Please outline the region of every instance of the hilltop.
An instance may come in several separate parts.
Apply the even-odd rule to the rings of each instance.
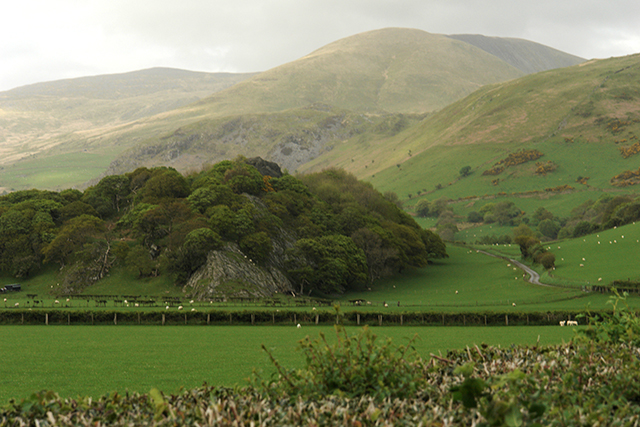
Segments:
[[[291,170],[330,150],[338,143],[367,131],[379,136],[380,127],[391,127],[393,134],[429,114],[485,85],[521,77],[525,72],[496,55],[465,41],[417,30],[390,28],[355,35],[329,44],[297,60],[256,75],[225,75],[158,69],[112,76],[99,76],[33,85],[0,93],[0,120],[4,162],[0,177],[6,188],[61,188],[82,183],[103,173],[112,160],[108,173],[121,173],[136,167],[169,164],[183,170],[237,155],[260,155],[278,161]],[[534,62],[564,64],[552,48],[541,48],[518,55]],[[244,136],[231,142],[216,136],[243,132],[247,123],[250,129],[262,129],[259,137]],[[334,125],[339,118],[340,130],[327,132],[323,123],[318,130],[309,128],[307,121],[322,123],[328,119]],[[580,60],[563,53],[562,60]],[[511,43],[511,53],[516,56],[517,44]],[[292,158],[285,153],[298,150]],[[281,123],[274,128],[272,121]]]

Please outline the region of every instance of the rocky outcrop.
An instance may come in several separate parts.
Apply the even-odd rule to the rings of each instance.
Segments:
[[[262,266],[248,259],[240,250],[236,243],[228,243],[224,249],[213,251],[209,254],[206,264],[193,274],[185,287],[186,293],[192,298],[203,300],[216,297],[267,297],[279,293],[285,293],[292,290],[291,283],[280,269],[268,263]]]
[[[265,160],[260,157],[254,157],[246,160],[245,162],[250,165],[254,167],[264,176],[268,176],[278,178],[282,176],[282,172],[279,165],[276,163]]]

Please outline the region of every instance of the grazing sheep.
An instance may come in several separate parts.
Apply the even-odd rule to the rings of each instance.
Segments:
[[[578,322],[577,321],[573,321],[569,320],[568,322],[567,320],[567,325],[570,326],[577,326],[578,324]]]
[[[298,322],[297,327],[297,328],[301,328],[301,326]]]
[[[168,306],[166,306],[166,310],[167,310],[171,307]]]
[[[515,302],[511,304],[513,305],[511,306],[514,306],[515,308],[516,304]]]
[[[456,289],[455,294],[458,294],[458,291]]]
[[[183,308],[183,306],[179,306],[178,309],[178,310],[182,310]]]
[[[15,307],[19,307],[19,303],[15,303],[14,307],[15,305]]]
[[[560,321],[559,323],[561,327],[565,326],[566,322],[567,321]]]

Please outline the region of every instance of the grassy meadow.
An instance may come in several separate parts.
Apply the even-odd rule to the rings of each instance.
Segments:
[[[325,326],[296,328],[259,326],[197,327],[168,326],[164,327],[135,326],[0,326],[0,379],[0,405],[12,398],[20,399],[42,389],[53,390],[66,397],[89,396],[97,397],[106,393],[131,391],[148,392],[153,386],[167,393],[176,393],[181,387],[192,388],[206,383],[225,386],[243,385],[255,368],[267,376],[276,371],[261,348],[263,343],[282,365],[289,368],[303,366],[303,354],[297,351],[297,343],[307,335],[314,340],[321,331],[331,343],[336,339],[333,327]],[[415,335],[419,336],[414,345],[419,355],[426,358],[431,354],[445,354],[447,350],[483,343],[505,346],[513,344],[552,344],[568,341],[574,335],[573,328],[555,326],[533,327],[390,327],[374,328],[374,333],[380,337],[388,337],[398,344],[405,343]],[[349,334],[358,332],[358,328],[347,328]]]

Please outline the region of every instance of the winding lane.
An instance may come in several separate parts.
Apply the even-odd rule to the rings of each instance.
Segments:
[[[540,275],[535,271],[529,267],[518,261],[507,257],[497,255],[481,250],[477,250],[478,252],[494,257],[502,259],[509,261],[530,275],[527,281],[533,284],[541,286],[552,287],[552,285],[546,284],[540,282]]]

